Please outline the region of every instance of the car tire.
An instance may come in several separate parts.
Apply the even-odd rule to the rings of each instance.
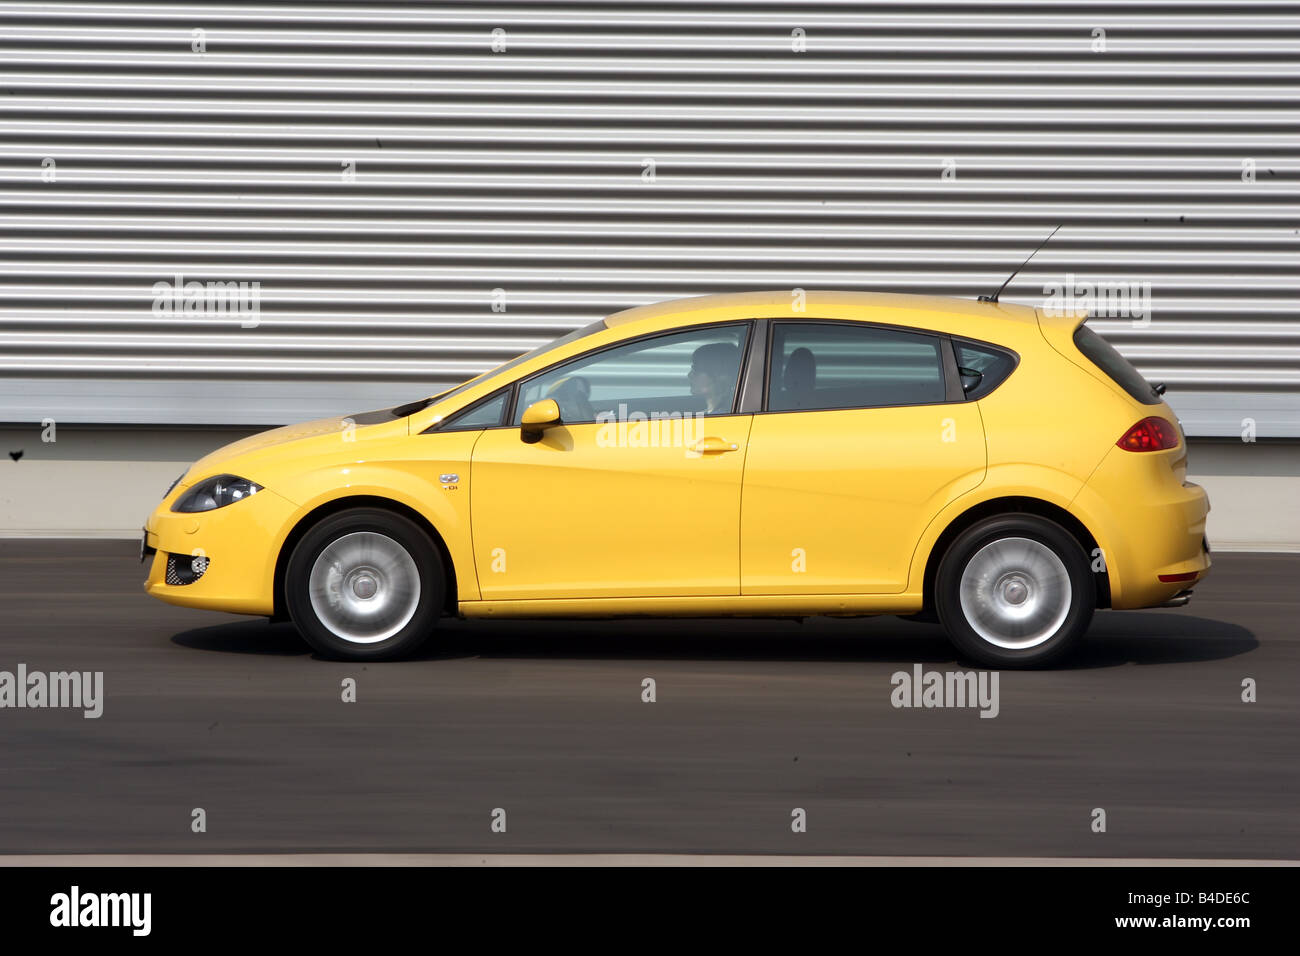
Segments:
[[[327,516],[305,533],[291,553],[284,578],[284,599],[290,617],[307,643],[325,657],[341,660],[372,661],[408,656],[422,645],[434,630],[443,604],[445,588],[444,569],[437,549],[422,528],[403,516],[377,508],[355,508]]]
[[[1096,586],[1086,555],[1076,539],[1060,525],[1036,515],[1016,514],[985,518],[959,534],[947,549],[938,568],[935,583],[935,607],[942,626],[959,652],[984,666],[1009,668],[1042,666],[1060,659],[1079,641],[1091,622],[1096,602]]]

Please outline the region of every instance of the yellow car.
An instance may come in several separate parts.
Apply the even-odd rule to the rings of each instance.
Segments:
[[[145,590],[171,604],[292,619],[308,643],[328,657],[370,661],[409,654],[435,632],[440,617],[901,615],[939,621],[964,657],[992,667],[1039,665],[1056,659],[1083,636],[1095,609],[1179,606],[1210,567],[1204,490],[1186,481],[1186,445],[1171,409],[1136,370],[1077,316],[1055,317],[1027,306],[931,297],[796,290],[707,296],[633,308],[587,326],[438,396],[390,409],[275,429],[231,444],[192,465],[147,521],[141,554],[153,557]]]

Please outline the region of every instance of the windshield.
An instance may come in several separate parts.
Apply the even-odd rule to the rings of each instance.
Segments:
[[[441,392],[429,398],[399,406],[393,409],[394,417],[403,417],[427,407],[435,400],[444,400],[455,396],[475,386],[487,378],[507,371],[551,350],[607,328],[603,318],[548,342],[501,365],[491,369],[452,389]]]

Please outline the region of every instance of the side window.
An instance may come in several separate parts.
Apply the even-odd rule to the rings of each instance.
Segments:
[[[981,398],[990,393],[1007,378],[1016,366],[1016,356],[1002,349],[953,339],[953,344],[956,350],[956,358],[963,390],[967,399],[973,400]]]
[[[941,355],[942,339],[932,335],[844,323],[793,322],[774,325],[767,407],[769,411],[785,411],[944,403],[947,395]]]
[[[502,424],[509,389],[504,389],[486,399],[460,412],[436,426],[435,430],[440,432],[447,431],[476,430],[498,426]]]
[[[627,420],[629,416],[665,416],[695,414],[729,414],[733,410],[749,323],[736,323],[656,336],[585,356],[548,370],[522,384],[514,416],[517,425],[528,405],[550,397],[558,402],[564,423],[585,423],[608,420]]]

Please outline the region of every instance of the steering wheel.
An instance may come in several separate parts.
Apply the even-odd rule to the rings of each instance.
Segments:
[[[562,419],[567,422],[590,422],[595,420],[594,409],[590,402],[591,387],[589,382],[585,377],[575,375],[560,379],[547,392],[546,397],[554,399],[560,407]]]

